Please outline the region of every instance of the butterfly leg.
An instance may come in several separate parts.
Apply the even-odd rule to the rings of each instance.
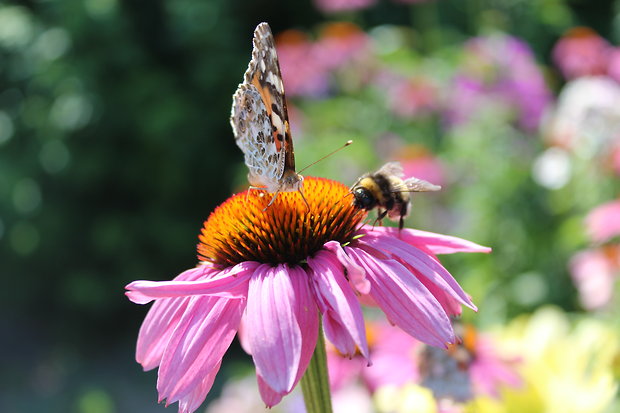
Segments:
[[[310,207],[305,197],[301,188],[300,186],[299,190],[298,190],[301,196],[307,207],[308,211],[310,211]]]
[[[275,200],[280,191],[278,190],[273,196],[269,203],[268,204],[263,210],[263,212],[267,210],[267,208],[271,206]]]
[[[266,188],[264,187],[258,187],[249,185],[248,190],[247,190],[245,199],[247,203],[249,196],[251,190],[263,190]]]

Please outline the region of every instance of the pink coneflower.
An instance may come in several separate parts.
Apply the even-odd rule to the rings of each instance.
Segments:
[[[556,44],[552,52],[554,62],[567,80],[574,79],[578,77],[605,74],[607,70],[608,56],[611,47],[605,39],[600,36],[592,29],[585,27],[576,27],[569,30]]]
[[[456,340],[449,317],[460,311],[460,304],[476,309],[469,297],[436,258],[436,254],[460,252],[489,252],[488,248],[457,238],[410,229],[370,228],[361,225],[366,213],[351,206],[348,187],[330,180],[306,177],[303,190],[307,205],[298,192],[280,193],[270,208],[264,209],[271,198],[260,191],[236,194],[216,208],[204,225],[198,247],[201,264],[166,282],[136,281],[127,286],[127,295],[134,302],[142,304],[155,301],[139,332],[136,359],[147,370],[159,366],[157,387],[160,399],[170,404],[179,401],[179,412],[191,412],[197,409],[209,392],[224,355],[242,322],[245,348],[252,354],[262,399],[267,406],[273,406],[295,387],[305,371],[316,345],[321,313],[326,338],[344,355],[352,356],[358,352],[368,360],[368,348],[359,297],[379,306],[391,322],[407,333],[431,345],[443,347]]]

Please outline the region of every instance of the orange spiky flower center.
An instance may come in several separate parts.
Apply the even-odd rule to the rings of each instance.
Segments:
[[[333,240],[343,244],[351,241],[356,229],[366,215],[365,211],[353,207],[348,188],[339,182],[321,178],[306,177],[303,182],[303,193],[308,203],[307,206],[299,192],[279,193],[271,206],[267,206],[273,195],[261,190],[250,190],[234,195],[214,210],[204,224],[199,237],[198,251],[199,259],[223,266],[230,266],[246,261],[255,261],[274,264],[285,263],[293,265],[299,264],[319,251],[327,241]]]

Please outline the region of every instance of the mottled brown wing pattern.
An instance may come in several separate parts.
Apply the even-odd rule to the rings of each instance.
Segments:
[[[234,96],[231,117],[231,122],[237,145],[244,151],[245,162],[249,169],[248,179],[252,186],[266,189],[268,192],[291,191],[299,190],[303,178],[295,172],[295,161],[283,85],[273,36],[267,23],[260,23],[254,31],[252,58],[244,75],[244,82],[240,84]]]

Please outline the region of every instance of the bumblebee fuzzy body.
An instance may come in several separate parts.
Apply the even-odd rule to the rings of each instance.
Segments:
[[[354,198],[353,203],[355,207],[369,211],[378,208],[378,214],[377,221],[381,221],[386,215],[391,219],[399,221],[399,229],[403,228],[404,218],[408,215],[411,203],[411,192],[432,191],[438,191],[440,187],[423,180],[414,177],[403,179],[404,174],[401,165],[397,162],[389,162],[376,172],[363,174],[352,187],[351,192]]]

